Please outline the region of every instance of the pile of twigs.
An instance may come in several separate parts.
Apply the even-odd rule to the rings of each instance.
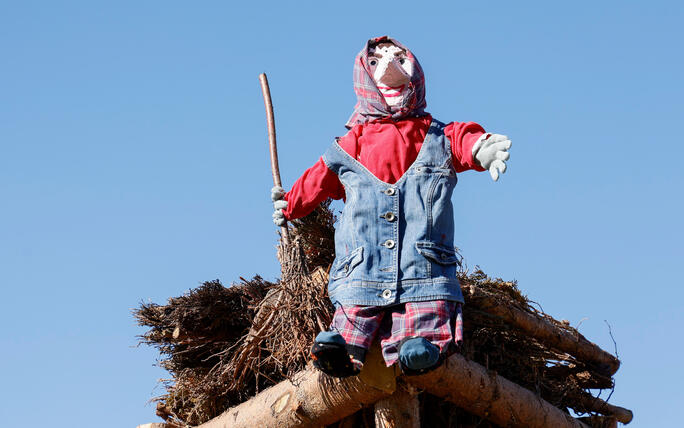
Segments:
[[[143,303],[134,313],[139,325],[151,328],[139,338],[141,342],[157,347],[162,355],[160,365],[171,373],[172,379],[165,381],[167,393],[157,399],[157,414],[170,423],[195,425],[206,421],[261,390],[290,376],[306,365],[311,344],[315,335],[331,322],[333,307],[327,298],[327,271],[334,258],[334,216],[327,201],[310,215],[291,224],[289,230],[289,245],[279,244],[278,253],[282,268],[282,277],[274,284],[257,277],[224,287],[218,280],[209,282],[183,296],[170,299],[165,306]]]
[[[255,313],[254,309],[273,285],[257,276],[249,281],[245,280],[228,288],[215,281],[206,282],[184,296],[169,299],[166,305],[144,303],[134,312],[139,324],[151,328],[139,338],[141,342],[157,347],[162,355],[161,366],[171,374],[172,379],[165,382],[167,393],[158,399],[158,414],[166,419],[193,424],[206,420],[208,415],[218,414],[225,408],[254,394],[256,389],[225,388],[235,382],[230,373],[222,369],[231,358],[234,350],[251,326]]]

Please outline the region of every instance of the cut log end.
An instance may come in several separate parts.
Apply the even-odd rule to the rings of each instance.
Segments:
[[[391,396],[380,400],[375,405],[375,424],[376,428],[420,428],[420,410],[419,401],[417,397],[417,390],[409,385],[400,385]]]

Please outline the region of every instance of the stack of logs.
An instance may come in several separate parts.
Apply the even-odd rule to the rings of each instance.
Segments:
[[[458,354],[452,355],[438,370],[419,376],[403,376],[394,369],[385,367],[379,349],[373,349],[360,376],[340,380],[329,377],[309,367],[271,387],[200,426],[204,428],[277,427],[317,427],[335,424],[339,427],[354,427],[354,420],[350,417],[361,409],[373,406],[376,427],[421,427],[417,393],[423,391],[453,403],[467,412],[487,420],[500,427],[592,427],[596,428],[617,427],[617,421],[627,425],[632,419],[632,411],[612,405],[587,393],[574,407],[592,415],[584,418],[575,418],[545,400],[541,396]],[[616,358],[578,334],[574,334],[537,315],[510,305],[499,305],[484,289],[465,283],[462,288],[467,301],[477,301],[480,309],[521,331],[530,338],[591,365],[609,377],[616,372],[620,364]]]
[[[578,419],[552,405],[533,392],[514,383],[459,354],[453,354],[438,370],[419,376],[398,376],[394,369],[383,366],[379,349],[373,349],[360,376],[340,380],[331,378],[311,368],[298,373],[294,378],[280,383],[200,426],[204,428],[279,427],[318,427],[342,421],[338,426],[345,426],[344,419],[364,407],[374,405],[376,427],[420,427],[417,393],[422,390],[451,402],[468,412],[488,420],[501,427],[553,428],[576,427],[614,427],[619,422],[626,424],[632,420],[632,412],[587,394],[585,402],[577,405],[595,415]],[[620,364],[617,359],[580,335],[572,335],[537,316],[513,307],[493,304],[487,308],[490,313],[547,345],[594,364],[611,375],[616,372]],[[463,286],[466,299],[487,299],[477,287]]]

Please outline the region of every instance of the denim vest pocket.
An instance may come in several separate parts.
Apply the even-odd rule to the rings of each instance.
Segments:
[[[340,260],[335,269],[334,274],[331,275],[331,279],[335,280],[347,277],[353,270],[357,266],[363,261],[363,247],[359,247],[354,250],[345,258]]]
[[[449,177],[456,174],[451,168],[424,164],[421,164],[413,166],[413,175],[420,175],[439,174],[443,176]]]
[[[441,265],[445,265],[460,264],[460,260],[455,250],[452,248],[445,247],[430,241],[418,241],[415,245],[418,252],[425,257],[430,260]]]

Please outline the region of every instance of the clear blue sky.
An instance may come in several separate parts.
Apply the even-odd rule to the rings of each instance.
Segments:
[[[284,185],[289,186],[340,135],[355,101],[351,83],[353,58],[369,37],[388,34],[405,44],[418,56],[426,73],[428,111],[443,121],[477,121],[490,131],[509,135],[514,143],[508,173],[496,184],[485,174],[463,173],[455,194],[457,242],[470,266],[480,265],[490,275],[517,280],[525,293],[556,318],[568,320],[605,349],[614,350],[605,321],[610,322],[623,364],[611,402],[635,410],[634,427],[676,426],[681,423],[682,384],[683,216],[683,8],[680,2],[393,2],[392,11],[371,2],[188,2],[158,1],[0,2],[0,283],[3,305],[0,315],[0,425],[38,427],[49,417],[51,427],[128,427],[157,420],[149,399],[164,392],[155,382],[167,374],[155,366],[156,351],[135,345],[139,329],[129,313],[141,300],[161,303],[215,277],[227,284],[258,273],[272,280],[279,275],[269,196],[271,182],[263,106],[257,76],[264,71],[269,74],[275,106]]]

